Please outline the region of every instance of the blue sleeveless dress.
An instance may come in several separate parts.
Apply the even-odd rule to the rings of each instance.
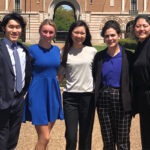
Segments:
[[[36,44],[29,47],[29,51],[33,59],[33,65],[32,80],[30,85],[29,88],[25,102],[25,107],[24,111],[23,122],[27,121],[31,121],[33,125],[47,125],[49,121],[50,122],[55,122],[57,118],[58,119],[64,119],[62,108],[61,96],[59,84],[57,78],[57,71],[60,64],[60,50],[57,46],[53,46],[48,50],[42,48],[37,44]]]

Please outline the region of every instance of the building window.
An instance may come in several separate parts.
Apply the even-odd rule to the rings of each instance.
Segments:
[[[137,0],[131,0],[131,6],[129,12],[130,15],[137,15],[138,14],[137,5]]]
[[[136,11],[137,9],[137,0],[131,0],[131,10]]]
[[[20,0],[15,0],[15,12],[20,12]]]
[[[36,3],[40,3],[40,0],[36,0]]]
[[[114,0],[110,0],[110,6],[114,6]]]

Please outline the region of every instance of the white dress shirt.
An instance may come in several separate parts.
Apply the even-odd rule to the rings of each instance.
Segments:
[[[18,44],[17,46],[17,50],[19,55],[21,67],[22,77],[22,89],[24,87],[25,81],[25,74],[26,60],[26,54],[23,50],[23,48],[21,48]],[[16,77],[15,59],[14,61],[13,51],[11,47],[12,43],[11,41],[10,41],[6,38],[4,38],[4,41],[6,44],[7,49],[10,57],[14,72],[14,73]]]

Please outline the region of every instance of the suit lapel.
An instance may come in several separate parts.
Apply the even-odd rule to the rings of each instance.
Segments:
[[[10,70],[14,76],[14,72],[12,64],[9,53],[8,54],[8,50],[4,42],[2,40],[1,42],[1,51],[3,52],[4,56],[5,59],[10,69]]]
[[[103,55],[104,51],[100,52],[99,51],[99,56],[98,57],[96,67],[97,71],[96,76],[95,91],[97,92],[95,94],[96,102],[99,94],[99,90],[101,86],[101,77],[102,67]]]
[[[124,88],[129,86],[125,86],[129,81],[129,75],[128,77],[129,73],[129,69],[128,66],[129,66],[127,58],[127,54],[125,52],[124,48],[122,48],[122,66],[121,79],[121,87]]]

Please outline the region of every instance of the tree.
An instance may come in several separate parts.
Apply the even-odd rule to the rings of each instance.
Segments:
[[[55,21],[57,28],[58,31],[68,31],[68,30],[70,26],[75,20],[74,15],[74,11],[72,9],[70,10],[65,9],[63,6],[60,6],[56,9],[55,14],[54,21]]]

